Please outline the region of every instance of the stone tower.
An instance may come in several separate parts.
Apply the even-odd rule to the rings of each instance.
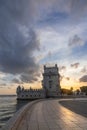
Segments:
[[[44,88],[46,92],[46,96],[49,97],[58,97],[56,96],[60,95],[60,76],[58,70],[57,64],[56,63],[54,67],[48,67],[44,66],[43,80],[42,82],[43,88]]]

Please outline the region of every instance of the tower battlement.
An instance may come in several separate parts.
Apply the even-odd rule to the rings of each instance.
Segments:
[[[60,95],[60,76],[58,70],[57,64],[55,64],[55,66],[50,67],[44,66],[44,70],[42,84],[43,88],[41,89],[31,89],[33,88],[27,89],[22,88],[24,87],[18,86],[16,91],[17,93],[17,98],[20,99],[36,99],[50,97],[58,97],[56,96]]]
[[[43,80],[43,88],[45,89],[47,97],[55,97],[59,95],[60,93],[60,77],[58,67],[56,63],[55,66],[49,67],[44,66]]]

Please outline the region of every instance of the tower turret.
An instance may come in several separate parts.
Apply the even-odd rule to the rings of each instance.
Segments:
[[[45,89],[47,97],[55,97],[59,95],[60,93],[60,76],[58,70],[57,63],[55,66],[51,67],[45,67],[47,66],[44,67],[43,80],[43,88]]]
[[[21,91],[22,89],[19,85],[16,90],[16,92],[18,95]]]

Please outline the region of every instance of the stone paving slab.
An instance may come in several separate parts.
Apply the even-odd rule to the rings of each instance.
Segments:
[[[84,117],[75,113],[64,107],[59,104],[58,100],[43,100],[45,101],[41,101],[33,105],[32,110],[30,115],[30,111],[27,111],[27,113],[23,119],[21,121],[18,127],[19,128],[13,129],[11,130],[87,130],[87,118]]]

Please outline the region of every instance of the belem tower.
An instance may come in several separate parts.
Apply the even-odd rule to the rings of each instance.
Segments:
[[[42,85],[42,89],[31,89],[33,88],[27,89],[22,88],[24,87],[18,86],[16,91],[17,93],[17,99],[37,99],[53,97],[58,97],[60,94],[60,76],[57,64],[55,64],[55,66],[50,67],[46,67],[44,64],[44,71],[42,75],[43,75]]]

